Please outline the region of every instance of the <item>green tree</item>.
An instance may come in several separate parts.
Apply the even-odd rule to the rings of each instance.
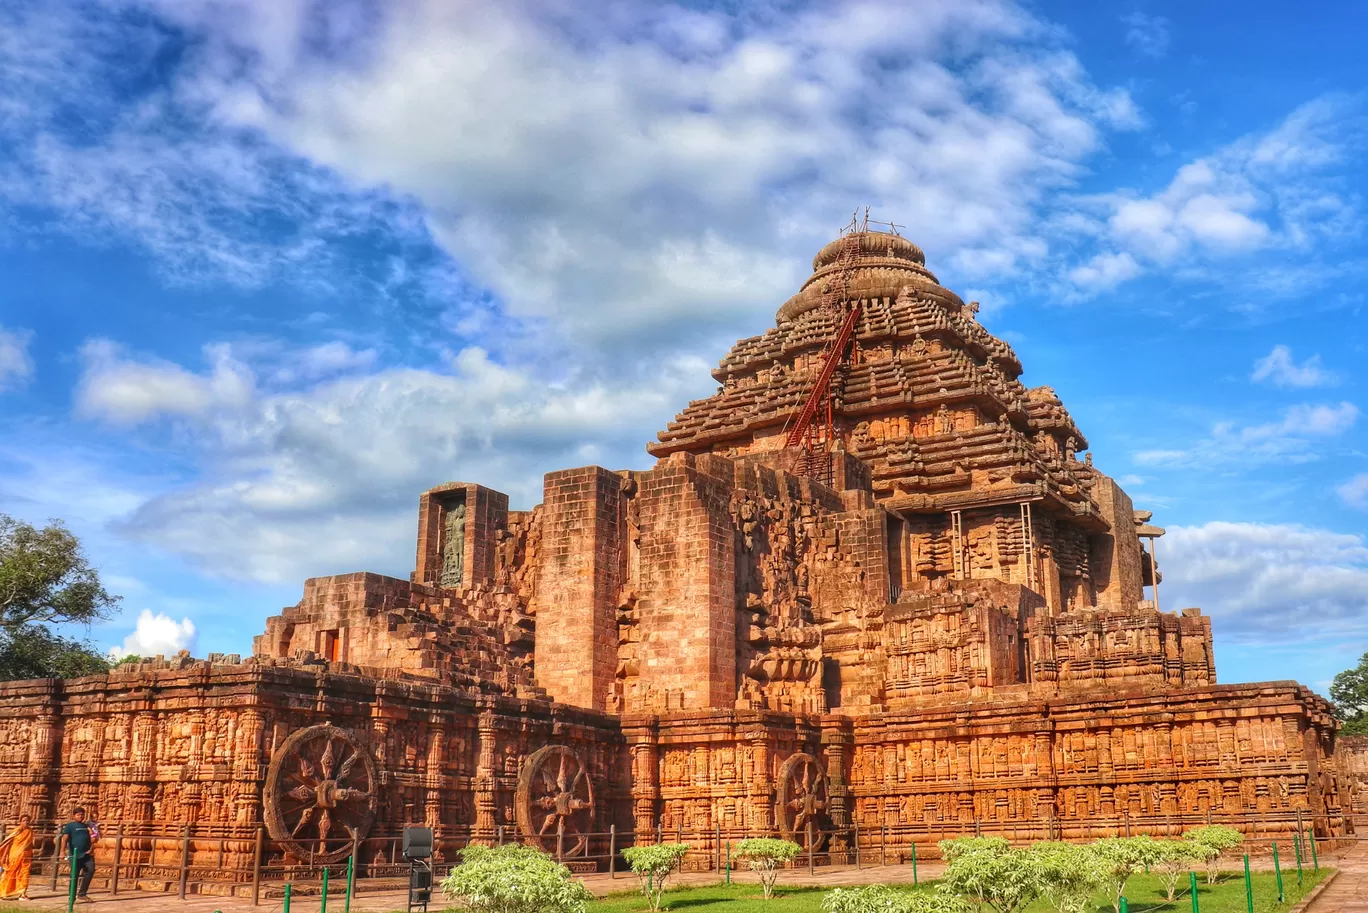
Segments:
[[[471,913],[583,913],[592,895],[582,883],[575,880],[569,870],[541,851],[519,844],[507,844],[497,847],[471,845],[461,851],[462,863],[452,869],[440,886],[449,899],[458,899]]]
[[[1343,723],[1342,733],[1348,735],[1361,735],[1368,734],[1368,653],[1364,653],[1356,667],[1341,672],[1334,677],[1329,690],[1331,699],[1335,706],[1336,713]]]
[[[69,623],[87,624],[108,616],[120,600],[103,589],[97,571],[89,565],[77,538],[57,520],[42,529],[0,513],[0,680],[48,677],[70,677],[108,671],[108,662],[86,643],[51,632],[49,625]]]
[[[1089,909],[1090,896],[1106,885],[1100,859],[1092,847],[1061,842],[1039,842],[1031,846],[1030,852],[1035,858],[1040,881],[1039,885],[1040,895],[1058,913],[1082,913]]]
[[[1199,866],[1205,866],[1213,856],[1219,856],[1219,852],[1209,846],[1190,839],[1160,841],[1162,848],[1162,857],[1154,867],[1164,882],[1167,900],[1172,902],[1185,875]]]
[[[624,849],[623,856],[639,880],[642,892],[649,902],[651,911],[659,911],[666,883],[689,850],[689,845],[680,843],[663,843]]]
[[[1120,901],[1129,878],[1147,866],[1160,863],[1164,852],[1161,842],[1148,836],[1143,835],[1129,838],[1105,838],[1097,841],[1093,847],[1101,862],[1101,870],[1105,879],[1105,883],[1116,913],[1120,913]]]
[[[771,838],[752,838],[741,841],[736,852],[737,858],[744,860],[752,871],[757,873],[761,882],[765,899],[771,899],[778,874],[779,868],[795,858],[803,850],[798,844],[791,841]]]
[[[1038,858],[1027,850],[1012,850],[1004,838],[962,838],[942,841],[939,845],[947,866],[941,881],[946,888],[965,897],[980,908],[987,907],[995,913],[1019,913],[1040,894],[1041,874]]]
[[[1207,884],[1214,884],[1217,877],[1221,853],[1239,847],[1244,842],[1244,834],[1237,829],[1221,825],[1208,825],[1189,830],[1184,835],[1184,839],[1204,847],[1206,852],[1205,859],[1207,866]]]

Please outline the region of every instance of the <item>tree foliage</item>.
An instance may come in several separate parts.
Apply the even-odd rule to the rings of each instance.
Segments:
[[[1364,653],[1356,667],[1341,672],[1333,678],[1329,691],[1330,697],[1335,707],[1337,715],[1343,723],[1342,733],[1348,735],[1359,735],[1368,734],[1368,653]]]
[[[623,856],[639,880],[642,892],[649,902],[651,911],[659,911],[667,881],[679,865],[689,850],[689,845],[681,843],[663,843],[624,849]]]
[[[1091,896],[1106,885],[1101,860],[1092,847],[1060,842],[1039,842],[1031,846],[1030,853],[1034,856],[1039,882],[1039,895],[1058,913],[1083,913],[1088,909]]]
[[[870,885],[854,888],[837,888],[829,892],[823,900],[824,913],[969,913],[968,905],[959,897],[947,891],[915,891],[893,888],[883,885]]]
[[[1040,894],[1041,874],[1037,857],[1028,851],[1011,849],[1004,838],[961,838],[957,840],[940,841],[939,847],[948,864],[941,882],[947,889],[964,896],[981,909],[985,907],[997,913],[1019,913]]]
[[[0,679],[71,677],[107,671],[108,665],[100,655],[83,642],[53,633],[47,625],[69,623],[86,624],[107,617],[119,601],[103,588],[97,571],[89,565],[76,537],[56,520],[41,529],[0,513]]]
[[[0,681],[42,678],[70,678],[106,673],[110,667],[107,661],[86,643],[54,634],[43,626],[30,624],[11,631],[0,629]]]
[[[737,849],[736,856],[746,862],[750,869],[758,874],[761,882],[765,899],[771,899],[780,867],[792,860],[802,852],[802,848],[792,841],[769,838],[753,838],[741,841]]]
[[[441,886],[447,898],[458,899],[473,913],[583,913],[592,895],[566,868],[541,851],[519,844],[507,844],[497,847],[472,845],[462,850],[462,863],[451,870]]]
[[[1099,858],[1105,885],[1111,898],[1115,912],[1120,913],[1120,900],[1130,877],[1150,865],[1156,864],[1162,860],[1164,851],[1160,841],[1144,835],[1128,838],[1106,838],[1099,840],[1092,847]]]
[[[1195,843],[1205,848],[1206,852],[1205,861],[1207,865],[1207,882],[1214,885],[1217,877],[1220,857],[1222,853],[1240,846],[1244,841],[1244,834],[1237,829],[1221,825],[1207,825],[1190,830],[1184,834],[1184,839]]]
[[[1199,866],[1205,866],[1213,856],[1219,856],[1219,852],[1209,846],[1190,839],[1161,841],[1162,847],[1162,857],[1154,866],[1164,883],[1168,902],[1174,900],[1184,875]]]

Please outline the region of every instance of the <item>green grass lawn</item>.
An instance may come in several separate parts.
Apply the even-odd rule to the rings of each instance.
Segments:
[[[667,892],[663,908],[684,913],[811,913],[820,913],[826,888],[783,887],[782,878],[774,899],[766,903],[758,885],[744,884],[683,889]],[[1127,888],[1130,913],[1189,913],[1192,909],[1191,900],[1185,884],[1173,903],[1166,902],[1163,884],[1159,877],[1141,875],[1131,878]],[[1288,909],[1313,888],[1327,872],[1305,872],[1302,886],[1298,889],[1295,871],[1284,875],[1286,903],[1278,905],[1276,883],[1272,873],[1255,873],[1253,879],[1255,913],[1272,913]],[[1199,874],[1198,897],[1200,913],[1247,913],[1243,876],[1234,873],[1224,875],[1216,885],[1207,885]],[[622,894],[601,899],[588,905],[591,913],[642,913],[649,908],[641,894]],[[1108,898],[1097,896],[1095,913],[1113,913]],[[1043,902],[1036,902],[1026,913],[1050,913],[1051,908]],[[909,890],[930,890],[934,885],[929,883]]]
[[[759,885],[745,884],[680,889],[666,893],[664,909],[686,913],[820,913],[826,888],[784,887],[782,877],[774,899],[765,902]],[[1276,913],[1287,910],[1313,888],[1327,873],[1306,871],[1300,889],[1294,871],[1284,873],[1286,903],[1278,905],[1275,879],[1271,873],[1254,873],[1254,908],[1257,913]],[[1158,877],[1139,875],[1129,881],[1127,893],[1131,913],[1191,913],[1191,900],[1185,885],[1172,904],[1165,902],[1162,882]],[[1198,896],[1200,913],[1247,913],[1242,875],[1227,872],[1217,885],[1207,885],[1200,874]],[[589,905],[589,913],[644,913],[648,908],[645,898],[638,893],[624,893],[597,900]],[[0,903],[0,913],[46,913],[66,907],[45,903],[17,905]],[[1099,895],[1094,913],[1112,913],[1110,902]],[[1049,906],[1039,901],[1028,909],[1027,913],[1051,913]],[[935,884],[928,883],[908,890],[932,890]],[[317,910],[315,899],[305,909]]]

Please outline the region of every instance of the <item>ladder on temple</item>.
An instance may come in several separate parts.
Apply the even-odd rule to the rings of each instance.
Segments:
[[[852,363],[854,356],[853,337],[861,312],[860,304],[849,300],[849,285],[860,254],[861,235],[867,229],[868,215],[867,211],[865,225],[859,225],[854,217],[843,235],[836,263],[837,269],[823,293],[821,308],[841,321],[836,334],[821,351],[821,366],[814,385],[786,436],[786,447],[802,447],[803,451],[796,463],[796,472],[830,485],[834,482],[831,447],[835,437],[831,384],[837,369]]]

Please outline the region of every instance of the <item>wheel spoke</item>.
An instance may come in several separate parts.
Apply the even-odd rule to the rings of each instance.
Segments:
[[[299,820],[291,832],[292,837],[297,836],[312,820],[317,808],[311,807],[304,810]]]
[[[567,769],[569,758],[568,754],[562,754],[560,757],[559,771],[556,777],[556,782],[558,789],[562,792],[566,791],[567,773]]]
[[[346,780],[350,775],[359,756],[359,752],[354,750],[342,763],[337,775],[336,780],[340,782]]]
[[[320,759],[320,765],[324,779],[332,779],[332,775],[336,758],[334,751],[334,738],[328,735],[325,739],[325,747]]]

